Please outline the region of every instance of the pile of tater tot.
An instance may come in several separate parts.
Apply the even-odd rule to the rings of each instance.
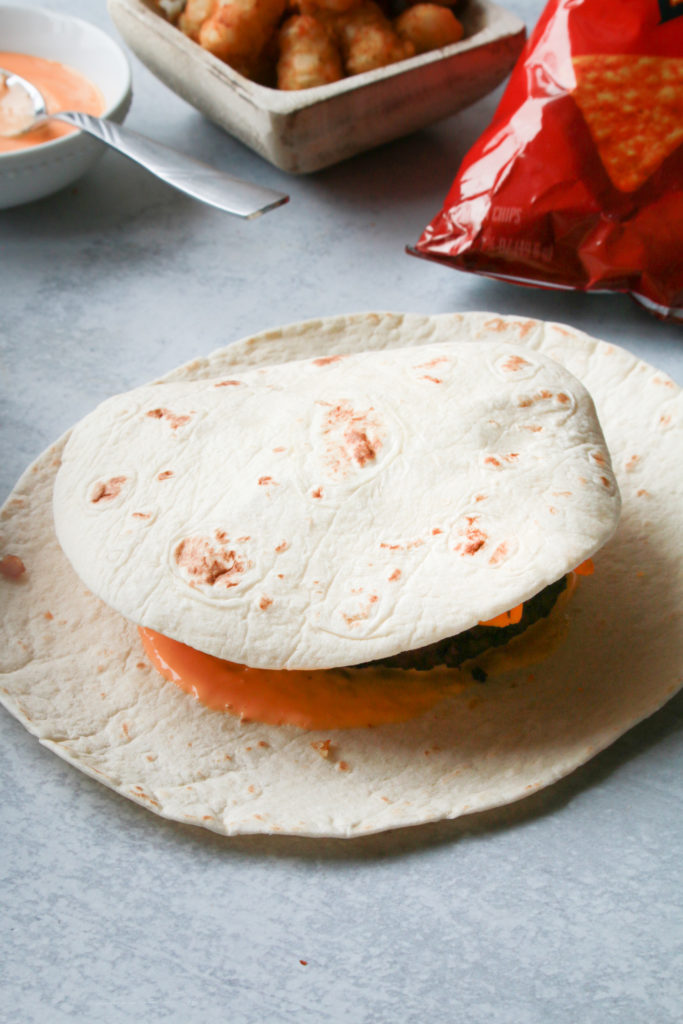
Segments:
[[[438,0],[426,3],[409,0],[242,0],[161,0],[152,0],[160,12],[190,38],[246,77],[261,84],[285,90],[299,90],[327,84],[459,41],[465,32],[451,9],[460,0]],[[401,3],[400,14],[389,4]]]

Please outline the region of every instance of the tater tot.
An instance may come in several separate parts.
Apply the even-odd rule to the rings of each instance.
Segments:
[[[219,0],[219,4],[200,28],[198,38],[200,45],[247,77],[256,77],[260,57],[272,36],[286,8],[286,0]]]
[[[312,15],[295,15],[287,20],[279,32],[280,56],[277,65],[277,87],[284,90],[298,90],[331,83],[344,77],[340,53],[323,25]]]
[[[295,0],[294,6],[303,14],[310,14],[316,17],[319,12],[329,13],[334,15],[345,13],[353,7],[360,4],[362,0]]]
[[[371,0],[363,0],[363,2],[337,18],[335,23],[346,73],[351,75],[385,66],[413,55],[414,47],[410,41],[399,38],[388,19],[384,15],[379,7]]]
[[[459,41],[464,35],[463,26],[448,8],[434,3],[419,3],[407,9],[394,20],[395,29],[400,38],[411,42],[418,54],[430,51]]]
[[[197,41],[201,26],[212,13],[217,4],[218,0],[187,0],[184,9],[180,15],[178,21],[178,26],[184,34]]]

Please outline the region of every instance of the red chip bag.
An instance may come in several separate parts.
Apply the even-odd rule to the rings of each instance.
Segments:
[[[464,160],[442,209],[410,252],[460,268],[533,286],[628,292],[657,315],[683,321],[683,0],[550,0],[515,69],[492,122]]]

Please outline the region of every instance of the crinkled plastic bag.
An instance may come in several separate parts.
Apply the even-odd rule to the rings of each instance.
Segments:
[[[582,290],[627,292],[660,317],[683,321],[683,0],[550,0],[511,77],[492,123],[465,158],[441,211],[427,227],[411,252],[461,269],[531,285]]]

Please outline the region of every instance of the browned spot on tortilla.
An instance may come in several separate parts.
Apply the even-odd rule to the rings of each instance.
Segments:
[[[53,620],[54,616],[53,615],[50,611],[46,611],[45,613],[44,611],[44,618],[47,620]]]
[[[259,607],[261,610],[265,610],[273,604],[273,599],[265,595],[261,597],[259,603]]]
[[[443,530],[440,528],[433,528],[431,532],[432,532],[432,535],[439,535],[443,533]]]
[[[479,494],[475,496],[475,502],[480,502],[487,499],[487,495],[482,494]]]
[[[645,496],[649,496],[649,492],[645,489],[641,489],[637,491],[637,496],[640,497]]]
[[[189,576],[192,583],[229,588],[239,584],[240,578],[248,566],[244,557],[228,546],[227,537],[221,546],[215,546],[211,540],[205,537],[188,537],[178,543],[174,552],[175,563]]]
[[[396,581],[402,575],[401,570],[397,568],[388,576],[388,581]]]
[[[530,363],[520,355],[511,355],[502,366],[503,369],[509,372],[516,372],[526,366],[530,365]]]
[[[165,408],[157,408],[147,412],[146,415],[148,418],[163,419],[167,421],[172,429],[176,429],[180,426],[190,421],[190,415],[179,415],[174,413],[170,410]]]
[[[287,549],[289,545],[287,541],[284,540],[274,548],[277,553],[281,553]]]
[[[286,451],[286,448],[283,446],[279,446],[274,448],[271,450],[275,453],[280,453]]]
[[[605,464],[605,460],[604,455],[600,452],[592,452],[591,457],[597,464],[601,466]]]
[[[246,535],[238,538],[237,537],[238,543],[244,543],[250,540],[250,535]]]
[[[320,367],[323,367],[346,358],[345,356],[341,355],[330,355],[332,356],[320,357],[312,360],[313,365]]]
[[[548,400],[553,398],[553,392],[546,388],[539,390],[534,396],[524,396],[519,399],[517,403],[519,408],[529,408],[535,403],[542,400]],[[560,404],[566,404],[571,401],[570,397],[566,394],[562,392],[555,395]]]
[[[522,425],[522,429],[524,429],[533,432],[538,432],[542,431],[543,427],[537,424],[530,424],[528,425]]]
[[[107,501],[112,500],[120,494],[123,484],[128,480],[125,476],[116,476],[107,481],[96,484],[90,498],[91,503],[96,504],[102,501]]]
[[[152,514],[148,513],[134,512],[133,514],[132,512],[132,517],[136,518],[145,519],[150,519]]]
[[[571,497],[572,493],[571,491],[560,491],[558,492],[553,492],[553,496],[567,497]]]
[[[630,457],[630,458],[626,463],[625,468],[627,472],[633,472],[641,458],[639,455],[635,454]]]
[[[492,456],[487,456],[484,460],[485,463],[491,465],[498,467],[501,465],[500,461],[496,458]]]
[[[162,481],[167,479],[174,475],[173,470],[166,470],[159,473],[157,477],[158,480]]]
[[[611,483],[610,480],[606,477],[601,475],[600,479],[601,483],[607,488],[611,487]]]
[[[434,383],[439,384],[443,382],[442,379],[429,375],[423,375],[421,379],[427,380]]]
[[[663,426],[669,425],[671,422],[671,415],[667,414],[662,414],[659,419],[659,423]]]
[[[319,486],[311,492],[313,498],[319,499],[323,497],[323,489]]]
[[[327,463],[331,473],[344,476],[354,464],[361,468],[374,460],[382,446],[382,440],[379,435],[379,424],[373,416],[374,408],[363,411],[356,411],[347,400],[341,400],[326,415],[322,433],[327,443]]]
[[[391,550],[409,550],[421,546],[426,542],[418,537],[417,539],[405,542],[406,543],[397,543],[393,544],[382,542],[380,544],[380,548]]]
[[[343,617],[348,626],[353,626],[369,617],[372,605],[376,603],[379,599],[376,594],[371,594],[368,598],[365,606],[354,615],[343,613]]]
[[[146,662],[142,661],[140,661],[136,663],[136,667],[140,670],[144,670],[148,667]]]
[[[140,786],[133,787],[136,791],[135,795],[139,798],[145,800],[155,807],[160,807],[159,803],[152,797],[143,791]]]
[[[227,379],[215,383],[214,387],[239,386],[243,383],[241,381],[233,379]]]
[[[551,515],[555,515],[557,514],[557,510],[554,506],[550,506],[549,505],[548,510]]]
[[[259,486],[266,486],[270,485],[275,486],[279,486],[276,481],[275,482],[271,476],[263,476],[258,479]]]
[[[10,554],[3,557],[0,561],[0,574],[8,579],[17,580],[26,573],[26,567],[22,559],[15,555]]]
[[[259,747],[264,748],[269,748],[270,744],[266,741],[264,740],[260,740],[258,744]]]
[[[509,325],[502,319],[498,317],[485,321],[484,328],[491,331],[500,332],[507,330]]]
[[[518,458],[519,458],[519,453],[515,452],[507,453],[504,457],[506,461],[511,462],[512,462]]]
[[[122,723],[122,730],[125,736],[128,737],[129,733],[129,726],[127,722]]]
[[[507,542],[501,542],[494,551],[489,561],[492,565],[498,564],[504,558],[508,551],[508,547]]]
[[[458,545],[455,550],[462,550],[462,555],[474,555],[486,544],[487,536],[482,530],[477,527],[470,525],[465,532],[465,542],[464,546]]]
[[[379,445],[373,446],[365,431],[357,429],[349,429],[344,436],[349,445],[353,458],[362,466],[367,462],[375,458]]]
[[[424,369],[433,367],[441,363],[448,362],[449,358],[444,355],[440,355],[442,356],[437,356],[421,364],[416,365],[415,369]]]
[[[311,747],[322,757],[326,759],[330,757],[331,749],[331,742],[330,738],[325,740],[315,741],[311,742]]]
[[[344,759],[338,762],[337,767],[339,771],[345,772],[350,770],[350,766]]]

